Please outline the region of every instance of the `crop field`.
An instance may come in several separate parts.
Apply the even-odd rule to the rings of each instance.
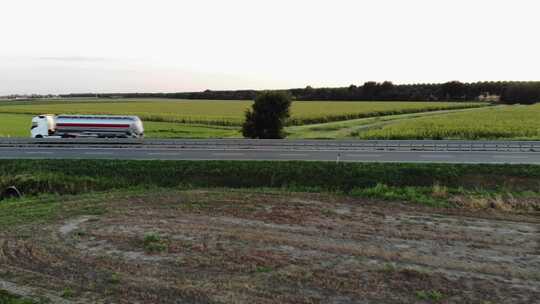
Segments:
[[[5,114],[0,114],[0,137],[26,137],[30,136],[30,130],[32,115]]]
[[[366,131],[376,129],[405,120],[421,117],[425,117],[440,116],[449,113],[465,113],[482,110],[484,108],[469,108],[467,109],[441,110],[441,111],[424,112],[405,114],[388,115],[355,119],[343,121],[332,122],[294,126],[290,126],[286,127],[287,138],[292,139],[351,139],[358,138],[358,133]]]
[[[286,127],[287,138],[298,139],[338,139],[349,138],[372,139],[508,139],[540,140],[540,105],[524,106],[516,105],[450,110],[447,114],[443,111],[405,114],[388,115],[314,124]],[[154,121],[144,120],[145,136],[150,138],[242,138],[239,126],[219,125]],[[26,114],[10,114],[2,113],[1,109],[7,106],[0,106],[0,137],[28,137],[32,115]]]
[[[428,117],[421,117],[402,120],[376,128],[357,133],[355,137],[363,139],[468,139],[472,140],[481,139],[513,139],[536,140],[540,139],[540,104],[527,106],[521,105],[495,107]]]
[[[251,105],[252,101],[189,100],[139,99],[126,101],[98,101],[94,100],[80,101],[54,101],[46,102],[42,101],[25,103],[19,102],[15,104],[5,103],[0,103],[0,113],[23,114],[63,113],[68,114],[113,114],[138,115],[145,121],[206,124],[211,125],[240,126],[243,121],[245,112]],[[430,111],[450,109],[456,109],[486,106],[482,103],[419,102],[317,102],[297,101],[292,104],[292,116],[288,124],[296,125],[353,119],[357,118]]]

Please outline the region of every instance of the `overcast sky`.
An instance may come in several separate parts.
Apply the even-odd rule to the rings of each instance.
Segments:
[[[315,0],[151,0],[0,0],[0,95],[19,93],[121,92],[164,92],[212,89],[264,89],[315,86],[345,86],[370,80],[400,83],[494,80],[540,80],[540,6],[537,0]]]

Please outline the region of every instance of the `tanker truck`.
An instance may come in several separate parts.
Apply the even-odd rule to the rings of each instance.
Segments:
[[[32,118],[31,137],[36,138],[64,138],[87,137],[112,138],[143,138],[144,132],[142,121],[136,116],[100,115],[64,115],[43,114]]]

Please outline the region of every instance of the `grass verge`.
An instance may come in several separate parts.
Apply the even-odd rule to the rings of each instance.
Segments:
[[[100,214],[104,209],[96,202],[118,191],[143,193],[160,188],[184,189],[201,188],[232,188],[254,191],[265,191],[272,190],[296,192],[329,192],[390,201],[407,201],[437,207],[459,206],[477,208],[492,208],[506,210],[517,209],[531,211],[539,210],[540,166],[529,165],[411,164],[308,162],[204,161],[129,161],[107,160],[0,160],[0,189],[14,185],[27,197],[23,200],[4,200],[0,205],[0,211],[3,215],[3,226],[17,224],[20,219],[35,221],[51,219],[60,210],[64,213]],[[63,204],[57,195],[73,195],[84,194],[75,206]]]
[[[118,160],[0,160],[0,188],[15,185],[26,195],[31,195],[45,193],[72,194],[137,187],[210,187],[251,188],[269,187],[274,188],[285,188],[301,191],[331,191],[347,193],[356,188],[367,188],[382,184],[393,187],[431,187],[436,184],[453,188],[475,189],[480,188],[490,190],[501,189],[523,191],[540,189],[540,165],[489,165],[453,164],[350,163],[313,162],[227,161],[140,161]]]

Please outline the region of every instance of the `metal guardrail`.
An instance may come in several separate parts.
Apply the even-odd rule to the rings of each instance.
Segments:
[[[0,147],[19,147],[23,148],[36,147],[56,148],[91,147],[126,148],[132,149],[143,148],[178,149],[270,149],[311,150],[362,151],[434,151],[461,152],[465,151],[490,152],[540,152],[540,141],[470,141],[448,140],[269,140],[235,139],[199,140],[187,140],[179,139],[163,140],[147,139],[143,140],[135,139],[40,139],[18,138],[1,138]]]

